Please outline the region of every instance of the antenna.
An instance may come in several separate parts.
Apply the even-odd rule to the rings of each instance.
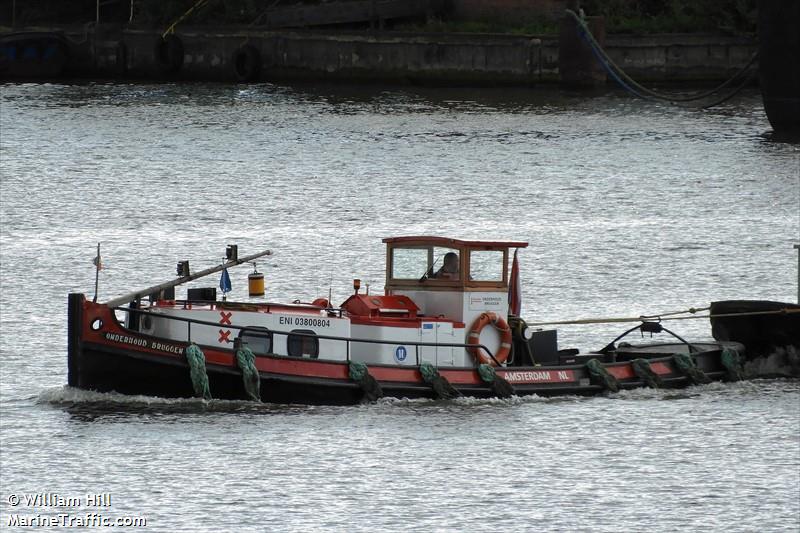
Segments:
[[[93,262],[96,268],[95,277],[95,289],[94,293],[93,302],[97,303],[99,280],[99,273],[102,268],[102,262],[100,252],[100,242],[98,242],[97,247],[97,252]]]

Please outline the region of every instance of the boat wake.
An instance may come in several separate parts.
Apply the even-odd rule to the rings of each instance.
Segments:
[[[261,414],[285,413],[291,411],[307,411],[313,408],[308,406],[268,404],[242,400],[206,400],[199,398],[166,398],[138,395],[125,395],[113,392],[105,393],[83,390],[65,385],[44,390],[37,396],[36,403],[49,405],[64,409],[73,414],[99,415],[106,414],[175,414],[230,413]]]
[[[732,393],[762,393],[766,384],[783,383],[781,390],[785,389],[785,384],[796,382],[797,373],[793,374],[791,364],[787,362],[787,354],[781,351],[764,358],[750,362],[747,368],[749,379],[737,382],[717,382],[680,389],[637,388],[594,396],[562,396],[546,397],[534,395],[505,398],[485,398],[461,397],[450,400],[396,398],[386,397],[372,403],[367,402],[354,406],[345,407],[263,403],[241,400],[233,400],[189,398],[167,398],[139,395],[125,395],[113,392],[105,393],[83,390],[68,386],[52,387],[41,392],[35,399],[35,403],[63,409],[73,415],[89,419],[106,416],[123,415],[176,415],[217,414],[221,413],[255,415],[282,414],[305,414],[322,410],[361,409],[393,410],[397,409],[450,410],[515,407],[527,405],[587,402],[607,400],[626,401],[667,401],[700,398],[707,394]]]
[[[79,389],[65,385],[44,390],[36,398],[35,403],[63,409],[75,415],[97,416],[117,414],[200,414],[205,413],[258,414],[285,414],[290,412],[305,413],[322,409],[394,409],[401,408],[424,409],[456,409],[490,407],[509,407],[527,404],[545,403],[546,404],[585,401],[591,398],[580,396],[541,397],[536,395],[526,396],[514,396],[505,399],[464,397],[448,400],[439,400],[419,398],[383,398],[373,403],[366,402],[355,406],[342,407],[260,403],[242,400],[205,400],[197,398],[164,398],[140,395],[125,395],[113,392],[104,393]]]
[[[794,346],[779,347],[771,354],[748,361],[745,365],[745,371],[748,378],[800,377],[800,351]]]
[[[491,406],[494,407],[513,406],[531,403],[550,403],[556,401],[574,401],[580,398],[563,396],[556,398],[548,398],[535,395],[521,397],[519,396],[513,396],[509,398],[478,398],[465,396],[452,399],[434,399],[416,398],[412,399],[406,398],[383,398],[377,401],[376,405],[394,408],[410,407],[415,408],[454,408]],[[373,404],[360,404],[364,406],[368,406]]]

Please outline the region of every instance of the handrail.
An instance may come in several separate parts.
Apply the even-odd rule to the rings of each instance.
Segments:
[[[303,309],[323,311],[341,318],[343,310],[339,308],[327,307],[321,307],[307,302],[291,303],[259,302],[255,303],[230,301],[207,300],[191,299],[169,299],[167,301],[176,305],[183,305],[185,310],[187,305],[203,305],[214,306],[213,309],[228,310],[237,310],[244,311],[256,309],[264,312],[269,313],[273,307],[282,308]]]
[[[670,334],[686,345],[690,354],[694,351],[699,352],[699,349],[672,331],[663,326],[660,322],[655,322],[643,320],[640,324],[624,332],[599,351],[599,353],[603,353],[606,354],[616,349],[615,343],[634,331],[640,330],[644,333],[659,333],[664,331]]]
[[[483,349],[496,364],[500,366],[493,353],[484,344],[444,343],[437,343],[413,341],[403,341],[397,342],[393,341],[325,335],[290,331],[285,331],[268,329],[269,333],[287,336],[293,335],[312,338],[347,342],[347,360],[349,361],[350,342],[355,342],[371,344],[395,345],[399,344],[415,346],[417,362],[419,362],[419,356],[418,347],[452,347],[468,349],[473,348]],[[187,333],[189,338],[186,342],[191,342],[191,324],[195,324],[219,327],[219,323],[153,312],[148,310],[124,307],[112,307],[111,310],[154,316],[189,323],[189,329]],[[246,329],[260,327],[253,325],[242,326],[230,324],[225,324],[225,329],[235,329],[240,331]]]
[[[110,300],[105,303],[108,307],[115,307],[119,305],[136,299],[146,295],[183,284],[238,265],[252,261],[263,256],[273,254],[269,249],[261,252],[241,258],[232,259],[222,264],[182,277],[124,295]]]

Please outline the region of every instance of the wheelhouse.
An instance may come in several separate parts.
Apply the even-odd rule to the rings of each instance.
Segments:
[[[528,242],[510,241],[476,241],[427,236],[409,236],[382,239],[386,246],[386,294],[391,295],[406,295],[418,305],[422,314],[429,316],[445,316],[459,322],[472,323],[483,311],[494,311],[505,317],[508,309],[509,268],[511,248],[527,248]]]
[[[438,237],[421,236],[417,237],[396,237],[382,239],[387,244],[386,273],[386,287],[388,292],[405,289],[478,291],[485,290],[508,290],[509,275],[509,252],[511,248],[524,248],[528,246],[528,242],[504,241],[470,241]],[[448,260],[455,257],[456,269],[448,268]]]

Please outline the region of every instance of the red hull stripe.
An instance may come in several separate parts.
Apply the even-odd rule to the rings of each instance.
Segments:
[[[638,379],[638,377],[630,364],[626,364],[618,366],[611,366],[607,367],[608,372],[618,379],[624,380],[629,379]],[[650,364],[652,370],[659,375],[669,375],[673,373],[673,371],[667,363],[661,362],[654,362]]]
[[[651,364],[651,368],[656,374],[663,375],[668,375],[673,373],[672,369],[667,363],[661,362],[655,362]]]
[[[632,379],[637,377],[630,365],[626,364],[621,366],[612,366],[606,367],[607,371],[616,378],[621,380]]]
[[[282,374],[303,377],[325,378],[345,380],[349,379],[349,370],[347,364],[337,363],[330,363],[307,359],[293,358],[288,358],[258,357],[256,360],[256,366],[258,370],[262,372]]]

